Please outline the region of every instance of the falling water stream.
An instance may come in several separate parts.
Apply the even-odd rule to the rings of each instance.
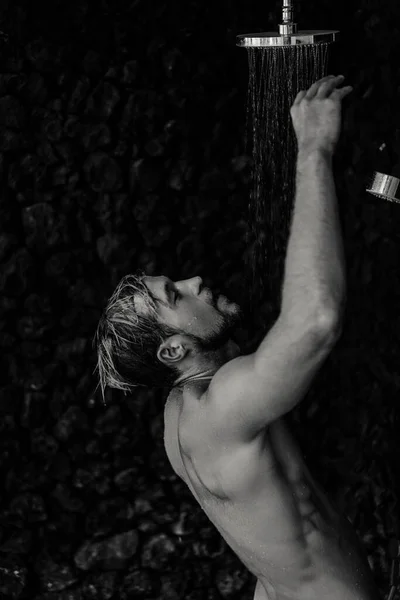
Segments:
[[[250,265],[247,265],[251,278],[249,287],[252,291],[251,305],[267,300],[275,307],[280,306],[285,257],[294,203],[297,144],[290,114],[290,108],[298,92],[309,87],[317,80],[326,75],[330,43],[263,48],[248,48],[249,80],[247,99],[246,150],[252,157],[252,183],[249,206],[249,229]]]

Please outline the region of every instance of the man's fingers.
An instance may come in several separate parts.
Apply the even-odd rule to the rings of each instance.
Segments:
[[[354,90],[352,86],[348,86],[339,89],[336,87],[343,82],[344,76],[341,75],[337,77],[331,76],[326,77],[318,81],[311,86],[309,90],[301,90],[297,95],[293,103],[293,106],[297,105],[305,98],[309,100],[316,96],[319,100],[335,94],[335,97],[341,100]]]
[[[321,84],[317,92],[316,97],[320,99],[322,99],[328,97],[334,90],[339,85],[343,82],[344,77],[342,75],[337,77],[336,77],[325,82]]]
[[[306,98],[310,100],[311,99],[315,96],[319,89],[322,84],[329,81],[334,79],[334,76],[330,75],[319,80],[312,85],[306,93]]]
[[[293,104],[295,105],[299,104],[306,94],[308,92],[305,90],[301,90],[297,95]]]
[[[333,95],[334,93],[337,99],[341,100],[353,91],[353,87],[351,86],[346,86],[346,87],[339,89],[334,90],[332,94]]]

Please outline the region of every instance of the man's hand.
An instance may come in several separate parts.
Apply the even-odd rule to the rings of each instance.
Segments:
[[[311,86],[308,91],[300,91],[296,97],[290,111],[293,125],[297,138],[299,151],[308,153],[318,149],[333,154],[340,134],[341,122],[341,100],[354,89],[350,86],[338,89],[343,82],[345,76],[328,76],[318,81]]]

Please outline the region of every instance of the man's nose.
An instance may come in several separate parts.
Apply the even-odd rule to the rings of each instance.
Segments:
[[[199,294],[202,288],[203,282],[202,278],[197,276],[186,280],[183,280],[176,282],[178,289],[181,285],[183,289],[189,290],[192,294],[197,295]]]
[[[198,277],[191,278],[189,281],[190,286],[193,292],[194,293],[198,295],[200,293],[202,286],[202,282],[203,284],[202,278],[197,276]]]

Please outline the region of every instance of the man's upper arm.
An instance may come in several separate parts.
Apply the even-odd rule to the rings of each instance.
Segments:
[[[210,384],[206,397],[206,403],[210,411],[210,417],[219,436],[238,441],[251,441],[270,423],[294,408],[298,402],[302,400],[309,389],[313,379],[331,351],[337,336],[333,328],[305,327],[300,331],[290,326],[284,319],[279,318],[255,353],[233,359],[218,370]]]

